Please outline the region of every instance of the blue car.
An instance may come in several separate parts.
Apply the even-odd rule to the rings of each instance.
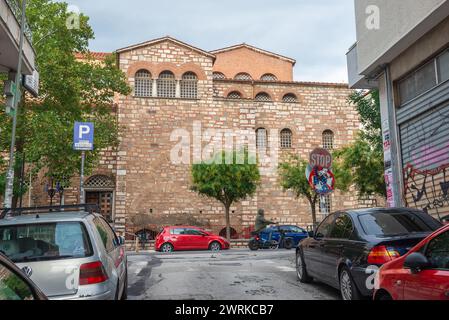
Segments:
[[[309,233],[305,230],[299,227],[290,225],[281,225],[279,226],[270,226],[261,231],[259,235],[262,241],[269,241],[271,236],[271,240],[275,240],[275,241],[279,242],[280,238],[280,230],[283,230],[285,233],[285,238],[291,238],[294,243],[294,247],[297,247],[300,242],[305,239],[309,237]]]

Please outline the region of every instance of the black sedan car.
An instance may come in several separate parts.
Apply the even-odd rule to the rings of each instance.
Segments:
[[[297,274],[300,281],[306,284],[314,279],[339,289],[344,300],[356,300],[372,296],[376,269],[386,263],[405,254],[412,248],[431,233],[441,227],[441,223],[424,212],[411,209],[389,209],[373,208],[338,212],[330,215],[319,225],[313,237],[303,240],[299,245],[296,252]]]
[[[1,253],[0,254],[0,300],[14,301],[17,300],[47,300],[47,297],[42,292],[17,266]]]

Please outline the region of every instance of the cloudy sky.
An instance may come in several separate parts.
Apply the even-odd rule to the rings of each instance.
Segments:
[[[89,16],[97,38],[89,45],[92,51],[111,51],[136,43],[168,35],[206,50],[213,50],[243,42],[296,59],[295,80],[310,81],[347,82],[345,53],[355,40],[355,28],[353,0],[192,0],[172,0],[168,1],[158,0],[65,0],[71,5],[78,7],[80,11]]]

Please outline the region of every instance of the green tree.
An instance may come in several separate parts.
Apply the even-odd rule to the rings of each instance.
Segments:
[[[33,34],[34,47],[36,52],[36,64],[40,74],[40,95],[38,99],[26,97],[19,106],[16,149],[18,154],[25,154],[28,166],[35,174],[45,167],[46,175],[54,179],[67,181],[79,172],[80,162],[80,153],[72,150],[72,142],[73,126],[75,121],[90,121],[95,123],[95,151],[88,153],[86,161],[86,173],[89,174],[98,161],[100,151],[108,147],[115,147],[118,143],[118,128],[116,116],[113,112],[113,99],[115,94],[129,94],[130,90],[123,72],[118,69],[114,55],[109,56],[104,63],[96,63],[89,57],[83,63],[75,59],[74,52],[88,54],[88,43],[94,36],[87,17],[81,14],[79,18],[79,28],[67,28],[67,22],[70,14],[67,10],[67,3],[47,0],[32,0],[28,2],[27,13],[28,21]],[[10,117],[2,111],[0,115],[0,149],[2,153],[9,149],[12,122]],[[15,175],[17,179],[20,171],[16,170]],[[20,162],[20,156],[15,158]]]
[[[378,195],[386,197],[386,189],[384,177],[384,159],[381,120],[379,94],[377,89],[368,93],[361,91],[356,91],[349,97],[349,101],[354,104],[359,114],[363,128],[357,137],[356,141],[350,145],[334,152],[334,173],[336,177],[337,188],[342,190],[347,191],[351,185],[355,186],[362,196]]]
[[[316,226],[317,224],[316,210],[316,206],[319,196],[314,192],[306,178],[306,170],[308,166],[308,163],[297,156],[292,156],[289,160],[283,163],[279,167],[279,175],[280,183],[284,191],[292,191],[297,199],[306,198],[309,202],[312,214],[313,225]]]
[[[244,164],[237,164],[238,152],[227,152],[223,151],[216,154],[211,161],[193,165],[191,170],[192,178],[192,185],[191,190],[203,196],[217,200],[223,204],[225,209],[226,227],[226,235],[229,241],[231,237],[230,222],[230,209],[232,205],[254,195],[260,180],[260,175],[258,167],[249,154],[245,152],[245,159]],[[233,159],[232,164],[226,164],[230,162],[224,160]]]

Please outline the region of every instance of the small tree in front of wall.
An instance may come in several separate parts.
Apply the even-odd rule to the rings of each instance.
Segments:
[[[242,155],[236,152],[227,152],[223,151],[216,154],[212,160],[193,165],[191,170],[192,178],[192,185],[191,190],[203,196],[217,200],[223,204],[225,209],[226,227],[226,236],[229,241],[231,237],[230,212],[231,206],[254,195],[260,180],[260,176],[259,169],[255,161],[246,150],[244,153],[244,164],[238,164],[237,160]],[[233,164],[226,164],[230,161]],[[228,160],[233,158],[233,161]]]
[[[317,227],[316,206],[317,202],[319,198],[318,194],[314,192],[305,176],[308,163],[296,156],[293,156],[290,160],[285,162],[280,165],[279,169],[279,173],[280,183],[284,190],[285,191],[292,191],[297,199],[306,198],[309,202],[312,214],[312,218],[314,227]]]

